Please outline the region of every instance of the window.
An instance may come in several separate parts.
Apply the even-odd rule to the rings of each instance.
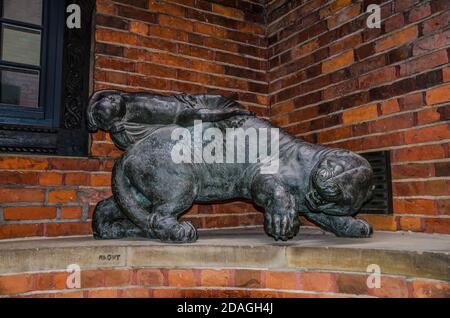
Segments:
[[[56,91],[60,93],[60,78],[62,63],[64,19],[64,1],[28,0],[2,0],[1,5],[2,13],[0,23],[1,34],[0,87],[0,106],[1,124],[26,124],[53,128],[59,125],[58,119],[55,115],[55,107],[59,100],[60,95],[50,93]]]
[[[95,0],[0,0],[0,151],[5,152],[49,153],[64,155],[87,155],[88,138],[84,121],[84,109],[89,93],[89,85],[92,12]],[[81,7],[82,19],[82,29],[68,29],[65,24],[67,6],[74,3]]]

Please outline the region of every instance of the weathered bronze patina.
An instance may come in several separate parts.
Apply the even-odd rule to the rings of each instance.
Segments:
[[[372,197],[372,169],[368,162],[359,155],[346,150],[329,148],[309,143],[294,137],[283,131],[279,130],[279,169],[274,174],[261,173],[264,161],[237,163],[208,163],[203,160],[190,163],[176,163],[171,158],[171,154],[178,141],[173,139],[174,130],[184,127],[194,137],[195,120],[203,120],[202,133],[212,127],[224,132],[229,128],[256,129],[269,129],[277,128],[264,119],[258,118],[235,102],[220,96],[208,95],[195,95],[163,96],[140,93],[126,93],[115,91],[101,91],[92,96],[88,109],[89,125],[93,131],[99,128],[110,132],[115,143],[127,151],[115,164],[112,181],[113,197],[100,202],[96,207],[93,218],[94,237],[98,239],[116,239],[130,237],[154,238],[166,242],[186,243],[196,241],[198,237],[196,228],[189,222],[179,222],[178,218],[195,203],[207,203],[238,199],[250,200],[264,209],[264,225],[266,233],[277,240],[290,240],[299,232],[299,212],[326,230],[343,237],[370,237],[372,229],[368,222],[353,218],[364,203]],[[235,145],[234,153],[245,152],[252,147],[247,138],[244,143]],[[203,140],[201,147],[213,141]]]

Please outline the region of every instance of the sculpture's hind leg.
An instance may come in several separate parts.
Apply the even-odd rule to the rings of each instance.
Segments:
[[[113,197],[111,197],[98,203],[94,211],[92,223],[93,233],[95,239],[118,239],[130,237],[149,237],[144,232],[127,218],[122,212],[116,203]]]
[[[178,169],[177,173],[173,172],[173,167],[168,160],[155,160],[139,161],[132,157],[124,157],[116,163],[113,174],[113,184],[112,188],[115,199],[125,216],[151,237],[166,242],[186,243],[193,242],[197,239],[197,231],[191,223],[187,222],[179,223],[177,218],[192,205],[196,196],[196,190],[192,172],[187,166],[185,170]]]
[[[189,222],[178,222],[178,218],[191,207],[197,195],[197,183],[190,166],[186,165],[178,165],[166,160],[160,160],[158,161],[153,161],[152,164],[144,167],[135,167],[140,169],[135,170],[133,174],[133,180],[134,184],[141,185],[140,192],[152,203],[148,219],[148,231],[155,237],[164,242],[183,243],[188,243],[196,241],[198,237],[197,231],[193,225]]]
[[[335,216],[329,215],[322,213],[306,213],[306,217],[311,220],[315,222],[324,229],[333,233],[339,237],[364,238],[370,237],[373,232],[371,225],[364,220],[356,219],[350,216]]]

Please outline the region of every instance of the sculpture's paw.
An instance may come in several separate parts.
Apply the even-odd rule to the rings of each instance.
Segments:
[[[186,222],[178,223],[178,222],[173,225],[168,229],[166,235],[160,240],[173,243],[191,243],[195,242],[198,238],[198,233],[196,228],[189,222],[185,221]]]
[[[365,220],[355,219],[351,223],[346,229],[343,233],[339,233],[336,235],[340,237],[359,238],[366,238],[370,237],[373,233],[373,229],[371,225],[367,222]]]
[[[289,240],[293,238],[298,234],[300,226],[297,213],[281,214],[274,214],[266,213],[265,218],[265,230],[267,234],[273,237],[276,241],[280,240],[285,241]]]

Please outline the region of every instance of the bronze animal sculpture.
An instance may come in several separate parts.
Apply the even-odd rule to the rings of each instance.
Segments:
[[[352,152],[308,143],[292,136],[281,130],[278,137],[279,148],[277,152],[279,169],[273,174],[261,173],[265,164],[261,159],[256,162],[213,163],[203,160],[178,163],[170,159],[178,142],[172,136],[180,127],[175,120],[152,128],[138,140],[127,146],[127,150],[114,167],[112,185],[113,197],[99,203],[94,211],[93,224],[94,236],[98,239],[115,239],[129,237],[155,238],[165,242],[183,243],[194,242],[198,237],[196,228],[189,222],[178,222],[178,218],[195,203],[206,203],[237,199],[248,199],[264,209],[264,227],[267,234],[278,240],[291,240],[299,231],[299,212],[326,230],[343,237],[369,237],[373,232],[368,222],[353,218],[364,203],[372,197],[372,168],[365,159]],[[207,104],[219,101],[225,105],[233,105],[231,113],[219,103],[213,107],[218,120],[212,120],[201,125],[202,134],[211,128],[224,132],[231,128],[268,130],[277,128],[267,121],[235,109],[239,105],[224,98],[204,95],[200,98]],[[197,114],[184,121],[184,127],[190,136],[195,136],[195,129],[200,129],[195,122]],[[224,147],[223,152],[248,152],[252,147],[248,138],[245,143],[237,144],[231,150]],[[159,108],[150,102],[152,106],[150,113],[154,119],[166,112],[168,105],[162,101]],[[214,140],[202,140],[200,145],[193,140],[194,147],[210,147]],[[195,107],[192,109],[205,109],[205,107]]]

